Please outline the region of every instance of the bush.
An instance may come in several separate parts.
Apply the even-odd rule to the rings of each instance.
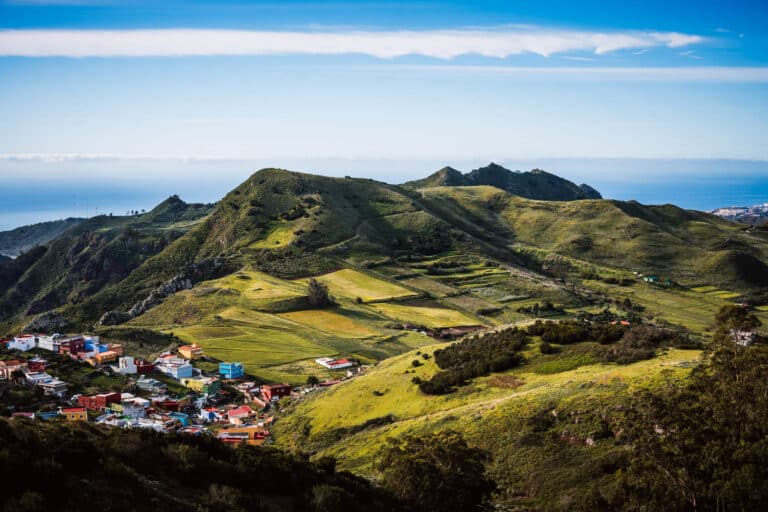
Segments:
[[[547,342],[542,342],[540,346],[539,347],[540,353],[545,354],[554,354],[559,352],[560,350],[556,347],[554,347]]]
[[[466,338],[459,342],[434,352],[434,359],[437,366],[443,370],[434,375],[431,379],[420,384],[420,390],[427,394],[447,394],[455,391],[456,387],[466,385],[471,379],[512,368],[522,363],[524,359],[519,352],[529,342],[525,332],[516,328],[512,328],[501,331],[486,333],[479,336]]]

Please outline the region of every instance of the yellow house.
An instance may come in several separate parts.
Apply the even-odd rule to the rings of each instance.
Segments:
[[[87,410],[83,407],[79,407],[77,408],[64,408],[60,410],[60,414],[63,416],[66,421],[88,421]]]
[[[207,377],[194,377],[190,378],[185,378],[181,379],[181,383],[188,388],[200,393],[209,394],[213,394],[220,390],[221,384],[218,379]]]
[[[178,349],[179,354],[184,358],[192,360],[201,358],[203,355],[203,348],[195,344],[191,345],[180,346]]]

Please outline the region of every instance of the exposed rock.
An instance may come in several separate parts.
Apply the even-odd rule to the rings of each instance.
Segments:
[[[51,333],[64,330],[69,324],[65,317],[60,313],[56,311],[49,311],[34,318],[30,323],[25,326],[23,330],[28,332],[32,331],[46,333]]]
[[[110,311],[104,314],[95,326],[119,325],[139,316],[161,303],[169,296],[183,290],[191,289],[196,283],[217,277],[229,269],[231,259],[218,258],[210,258],[189,264],[181,272],[152,291],[146,298],[132,306],[128,312]]]

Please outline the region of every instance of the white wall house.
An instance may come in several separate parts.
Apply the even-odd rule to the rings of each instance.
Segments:
[[[28,334],[17,336],[11,341],[7,344],[8,349],[15,350],[23,351],[27,351],[32,349],[36,347],[36,339],[34,335]]]

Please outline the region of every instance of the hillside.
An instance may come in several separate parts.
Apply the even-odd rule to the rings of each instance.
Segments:
[[[174,196],[146,214],[135,217],[97,217],[69,231],[50,245],[2,266],[6,292],[0,302],[6,324],[24,325],[34,315],[57,307],[73,326],[87,327],[101,319],[104,326],[145,327],[174,333],[210,346],[221,356],[231,356],[230,340],[260,340],[267,351],[283,343],[296,347],[266,361],[243,344],[244,357],[265,369],[262,376],[299,381],[313,369],[300,363],[314,355],[348,354],[372,362],[430,342],[393,327],[408,322],[436,330],[457,325],[493,325],[535,317],[534,304],[554,303],[553,314],[577,314],[627,299],[670,322],[700,330],[720,303],[743,296],[759,304],[767,281],[768,237],[711,215],[673,207],[600,200],[542,201],[519,197],[492,186],[441,186],[414,190],[361,179],[324,177],[266,168],[254,174],[213,207],[190,207]],[[315,276],[328,283],[338,305],[319,325],[303,302],[306,278]],[[655,275],[678,283],[669,289],[644,284],[633,272]],[[354,327],[356,343],[331,325],[343,321]],[[313,350],[290,341],[317,331]],[[443,173],[450,181],[459,174],[448,168]]]
[[[66,305],[79,303],[108,285],[119,282],[150,257],[184,234],[212,209],[205,205],[189,205],[173,196],[148,213],[132,216],[98,216],[79,223],[65,231],[49,242],[22,254],[12,262],[0,263],[0,323],[11,324],[16,322],[23,323],[30,317]]]
[[[405,183],[402,187],[414,189],[447,186],[479,186],[483,185],[492,186],[521,197],[532,199],[555,201],[569,201],[583,199],[602,199],[602,195],[587,184],[578,185],[557,176],[538,169],[527,172],[514,172],[492,162],[487,166],[476,169],[464,174],[450,167],[446,167],[424,179]]]
[[[83,222],[86,219],[76,218],[69,218],[61,220],[44,222],[32,225],[22,226],[9,231],[0,232],[0,255],[5,255],[15,257],[24,252],[38,245],[44,245],[57,237],[65,231]]]

